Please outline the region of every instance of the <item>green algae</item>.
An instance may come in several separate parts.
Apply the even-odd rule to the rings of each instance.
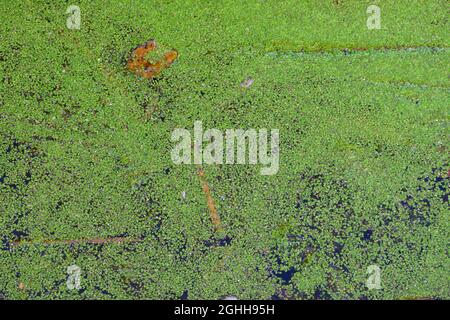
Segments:
[[[382,11],[382,30],[366,30],[368,1],[249,1],[143,1],[121,2],[81,1],[81,30],[66,29],[68,3],[37,1],[5,2],[0,5],[1,24],[0,61],[0,295],[8,299],[178,299],[187,290],[189,299],[214,299],[230,294],[249,299],[288,298],[300,299],[323,298],[339,299],[428,297],[448,299],[448,240],[448,159],[449,43],[446,1],[376,1]],[[205,173],[224,227],[223,235],[214,233],[195,166],[175,166],[170,159],[172,129],[191,128],[197,119],[210,128],[278,128],[280,132],[280,170],[275,176],[260,176],[256,165],[204,166]],[[151,38],[181,54],[177,62],[151,82],[127,72],[125,62],[131,49]],[[139,238],[136,243],[78,244],[48,243],[44,241],[115,237]],[[66,289],[67,267],[74,264],[81,268],[81,290]],[[381,267],[381,290],[367,289],[367,267],[373,263]],[[239,84],[251,76],[254,85],[243,91]],[[209,246],[228,235],[228,244]],[[21,245],[12,245],[16,241],[28,241]]]

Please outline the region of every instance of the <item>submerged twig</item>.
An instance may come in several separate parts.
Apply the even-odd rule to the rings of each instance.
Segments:
[[[219,231],[222,230],[221,221],[219,216],[215,205],[214,200],[211,195],[210,189],[206,179],[205,174],[203,168],[199,167],[198,172],[198,176],[199,176],[202,183],[202,188],[207,200],[207,203],[210,215],[211,220],[214,227],[215,231]]]
[[[81,239],[59,240],[40,240],[34,241],[30,240],[22,241],[14,241],[10,243],[12,247],[23,245],[32,245],[41,244],[43,245],[60,244],[70,245],[75,244],[96,244],[119,243],[128,243],[139,242],[143,240],[139,238],[117,237],[108,237],[106,238],[93,238]]]

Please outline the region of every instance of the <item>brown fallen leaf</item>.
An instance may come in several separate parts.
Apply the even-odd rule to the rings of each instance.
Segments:
[[[178,52],[173,49],[169,51],[164,53],[163,57],[155,63],[151,63],[144,58],[149,52],[154,51],[157,47],[156,41],[152,39],[133,49],[131,56],[127,63],[128,69],[138,75],[148,79],[152,78],[160,73],[164,69],[168,67],[176,60],[178,56]]]

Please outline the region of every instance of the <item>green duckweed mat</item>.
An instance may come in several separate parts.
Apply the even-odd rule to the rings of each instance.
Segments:
[[[449,97],[449,21],[447,1],[266,0],[224,1],[96,1],[1,1],[0,13],[0,299],[217,299],[230,294],[242,299],[376,299],[449,298]],[[260,175],[260,165],[203,165],[204,174],[223,229],[215,232],[197,166],[173,164],[171,133],[176,128],[192,129],[195,121],[202,121],[204,128],[279,128],[279,171],[271,176]],[[151,80],[129,73],[125,65],[132,49],[153,38],[161,48],[178,50],[178,60]],[[381,8],[381,29],[367,29],[367,7],[373,3]],[[80,8],[80,29],[67,28],[69,4]],[[74,288],[69,285],[73,277],[69,267],[76,266],[79,278]]]

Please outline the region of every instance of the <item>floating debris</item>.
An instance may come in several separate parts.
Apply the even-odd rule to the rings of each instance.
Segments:
[[[131,56],[127,63],[128,69],[136,74],[145,78],[150,79],[154,77],[160,73],[164,69],[169,67],[178,57],[178,52],[173,49],[168,51],[164,53],[162,58],[156,62],[152,63],[145,59],[145,57],[148,53],[153,51],[157,49],[157,45],[156,40],[152,39],[137,47],[132,51]]]
[[[247,79],[242,82],[241,82],[240,86],[243,88],[248,88],[254,83],[254,79],[250,78],[247,78]]]

